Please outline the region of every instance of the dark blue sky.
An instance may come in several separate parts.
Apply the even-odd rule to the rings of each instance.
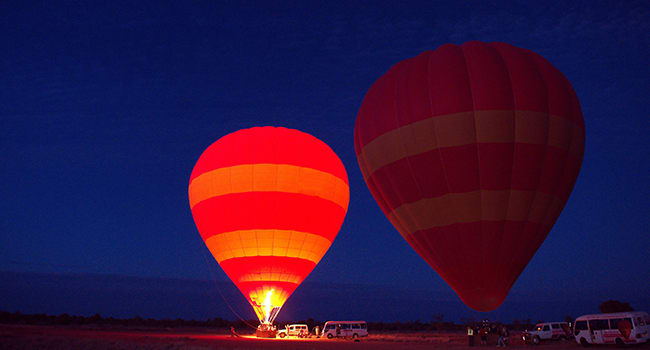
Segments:
[[[635,308],[650,310],[649,159],[650,4],[646,1],[555,1],[539,5],[534,2],[451,1],[447,2],[305,2],[176,2],[168,5],[157,1],[55,2],[0,2],[0,80],[3,86],[0,96],[0,271],[113,275],[168,279],[227,279],[216,263],[207,266],[203,256],[208,253],[194,225],[186,196],[190,171],[203,150],[218,138],[241,128],[268,125],[291,127],[310,133],[329,144],[342,160],[350,177],[350,208],[340,232],[327,254],[306,281],[311,283],[363,285],[390,300],[396,311],[410,302],[399,294],[414,289],[431,296],[430,314],[436,313],[436,300],[454,300],[453,293],[443,280],[411,249],[383,215],[365,185],[354,154],[353,129],[357,111],[369,86],[396,62],[449,42],[459,44],[469,40],[502,41],[540,53],[568,77],[580,98],[587,130],[584,162],[575,189],[557,223],[512,290],[503,307],[513,311],[500,317],[516,317],[514,305],[530,299],[528,314],[539,312],[538,300],[562,301],[589,298],[583,313],[596,312],[597,302],[610,298],[630,301]],[[35,303],[4,301],[0,309],[33,311]],[[456,301],[447,318],[470,313]],[[368,318],[376,312],[359,308],[358,318]],[[545,317],[563,317],[564,311],[548,312]],[[390,318],[415,319],[401,313]],[[232,318],[226,309],[221,317]]]

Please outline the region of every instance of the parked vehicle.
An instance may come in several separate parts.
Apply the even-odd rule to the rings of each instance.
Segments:
[[[331,339],[335,337],[350,337],[355,338],[368,336],[367,325],[365,321],[328,321],[324,324],[322,336]]]
[[[289,336],[294,336],[302,338],[309,336],[309,330],[307,325],[303,324],[292,324],[287,326],[283,329],[277,332],[277,335],[281,338],[283,338]]]
[[[619,346],[623,346],[627,344],[635,344],[648,342],[650,339],[650,318],[646,312],[626,312],[602,314],[594,314],[581,316],[576,319],[573,334],[577,343],[586,346],[593,344],[616,344]]]
[[[571,332],[567,322],[546,322],[536,324],[534,328],[526,331],[522,334],[522,339],[524,343],[538,344],[543,340],[548,340],[569,339],[571,336]]]

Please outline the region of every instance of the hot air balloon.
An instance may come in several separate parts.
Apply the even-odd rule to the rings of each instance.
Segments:
[[[253,307],[262,325],[271,325],[280,310],[288,298],[319,262],[337,235],[347,211],[349,199],[349,188],[347,174],[341,161],[327,145],[311,135],[292,129],[269,127],[255,127],[234,132],[217,140],[202,153],[191,174],[188,192],[191,211],[199,232],[215,259]]]
[[[386,216],[417,253],[452,287],[467,306],[478,311],[490,311],[499,307],[520,274],[550,231],[569,197],[579,172],[584,150],[585,128],[578,99],[569,81],[543,57],[529,50],[502,43],[487,43],[472,41],[459,45],[447,44],[396,64],[370,87],[357,114],[354,136],[357,158],[368,188]]]

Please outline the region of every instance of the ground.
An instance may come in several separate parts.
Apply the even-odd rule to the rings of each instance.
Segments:
[[[375,349],[379,350],[400,349],[446,349],[450,348],[458,350],[470,349],[467,345],[467,337],[461,332],[431,332],[377,333],[356,342],[350,339],[329,340],[325,339],[259,339],[247,334],[237,337],[231,337],[227,329],[211,331],[195,330],[170,330],[160,329],[65,326],[0,325],[0,349],[99,349],[185,349],[189,350],[226,349],[256,350],[271,349],[291,350],[296,349],[335,349],[340,350],[355,349]],[[582,348],[573,341],[551,341],[532,348],[560,350]],[[511,348],[530,348],[531,346],[523,346],[513,331]],[[471,349],[488,348],[495,348],[496,337],[489,339],[490,346],[477,346]],[[634,349],[650,349],[650,344],[645,344]]]

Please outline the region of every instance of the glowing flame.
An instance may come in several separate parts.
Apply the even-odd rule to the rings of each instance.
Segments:
[[[267,292],[264,302],[261,304],[263,308],[264,312],[264,318],[263,323],[270,323],[269,319],[271,315],[271,311],[273,307],[271,303],[271,298],[274,290],[272,289]]]
[[[271,288],[267,287],[262,290],[258,290],[253,293],[251,293],[250,298],[251,303],[262,325],[271,325],[275,319],[286,299],[282,291],[275,288]]]

